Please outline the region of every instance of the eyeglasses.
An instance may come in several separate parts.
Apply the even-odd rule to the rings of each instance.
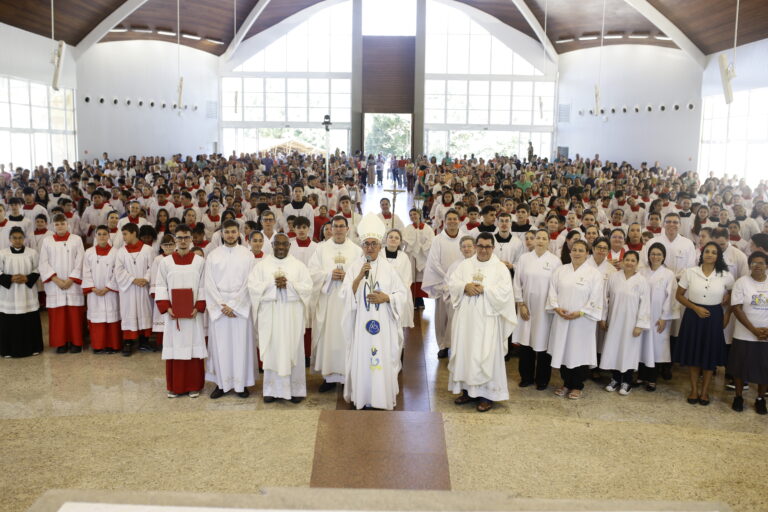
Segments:
[[[380,245],[380,243],[376,241],[372,241],[374,242],[364,242],[363,245],[366,248],[372,248],[376,247]]]
[[[492,245],[478,245],[475,247],[479,250],[480,249],[488,250],[489,249],[493,249],[494,246]]]
[[[184,240],[189,240],[193,237],[189,236],[176,236],[177,241]]]

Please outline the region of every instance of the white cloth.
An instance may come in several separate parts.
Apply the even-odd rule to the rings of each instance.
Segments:
[[[387,258],[387,261],[393,266],[400,278],[407,292],[406,304],[400,319],[402,328],[412,328],[414,325],[414,307],[412,294],[410,292],[413,274],[410,260],[406,254],[402,251],[398,250],[397,257],[393,259]]]
[[[312,368],[323,375],[327,382],[343,382],[347,348],[344,343],[345,335],[342,325],[344,298],[340,295],[342,280],[332,280],[332,273],[338,266],[347,271],[352,263],[362,256],[362,249],[347,238],[343,244],[337,244],[331,239],[319,244],[315,253],[310,259],[309,270],[313,280],[313,295],[317,305],[312,321]]]
[[[456,395],[466,390],[471,397],[481,397],[494,401],[509,399],[504,358],[507,348],[507,339],[512,333],[517,322],[515,310],[513,285],[509,269],[493,254],[488,261],[480,262],[476,256],[463,260],[449,277],[449,288],[452,304],[455,310],[452,326],[452,346],[448,364],[449,374],[448,390]],[[465,286],[473,281],[483,285],[484,291],[481,295],[473,297],[465,295]]]
[[[648,266],[639,269],[648,282],[650,291],[650,315],[651,327],[641,334],[641,346],[640,362],[649,367],[654,367],[656,363],[664,363],[671,362],[670,339],[672,320],[679,318],[680,314],[679,304],[674,297],[677,285],[677,281],[673,272],[663,265],[653,271]],[[659,320],[665,320],[665,329],[659,334],[656,324]]]
[[[609,323],[601,353],[600,365],[601,369],[624,371],[637,369],[640,357],[642,341],[640,336],[633,336],[634,327],[646,330],[651,328],[650,307],[650,287],[644,276],[639,271],[628,279],[622,270],[613,274],[608,281],[607,293],[608,299],[608,309],[603,311],[603,318]]]
[[[271,255],[253,269],[248,279],[248,289],[252,305],[253,317],[258,319],[257,327],[258,331],[259,351],[265,373],[264,388],[264,396],[271,396],[285,399],[306,396],[306,382],[305,378],[303,340],[305,328],[305,312],[312,297],[313,283],[308,269],[301,261],[289,254],[283,260]],[[280,273],[287,279],[286,289],[279,289],[275,284],[275,276]]]
[[[112,323],[120,321],[120,316],[118,286],[115,277],[115,263],[118,250],[111,247],[106,255],[98,255],[95,245],[84,252],[82,288],[89,291],[87,295],[87,319],[93,323]],[[92,292],[93,288],[103,289],[108,287],[109,291],[105,295],[99,296]]]
[[[46,307],[51,308],[67,306],[84,306],[84,298],[80,284],[82,276],[82,263],[84,252],[82,240],[78,235],[68,234],[66,240],[56,240],[60,237],[51,236],[44,239],[40,253],[39,268],[46,295]],[[54,283],[50,281],[54,275],[63,280],[71,279],[75,282],[66,290],[61,289]]]
[[[641,265],[647,265],[648,259],[647,257],[650,247],[657,242],[663,244],[666,250],[665,266],[674,272],[678,279],[685,269],[695,266],[697,263],[697,254],[696,249],[692,241],[679,234],[671,242],[663,232],[653,238],[645,244],[641,252],[641,256],[640,261]]]
[[[9,288],[0,285],[0,313],[9,314],[23,314],[38,311],[39,307],[37,287],[35,282],[30,286],[26,283],[11,283]],[[0,250],[0,274],[10,276],[19,274],[27,276],[38,271],[39,256],[36,250],[25,247],[21,253],[15,253],[9,248]]]
[[[208,353],[205,342],[205,330],[203,326],[203,313],[198,312],[194,318],[173,318],[167,313],[163,314],[165,321],[162,354],[162,360],[179,360],[202,359],[207,357]],[[198,255],[194,255],[190,264],[178,264],[173,254],[162,259],[158,265],[156,283],[154,289],[156,301],[171,301],[171,309],[173,309],[172,296],[172,290],[183,289],[191,289],[193,294],[193,304],[205,299],[204,284],[204,272],[205,260]]]
[[[400,326],[400,318],[406,303],[406,291],[396,271],[387,261],[383,254],[379,253],[378,259],[372,261],[368,279],[361,280],[355,293],[351,286],[366,261],[362,256],[355,259],[351,264],[343,282],[341,296],[344,300],[343,330],[347,349],[345,371],[344,399],[354,404],[357,409],[369,406],[374,408],[390,410],[394,409],[399,388],[397,378],[400,367],[400,349],[403,337],[403,330]],[[367,303],[367,295],[372,291],[381,291],[389,296],[389,303],[377,304]]]
[[[405,245],[405,251],[411,259],[413,274],[413,282],[419,282],[427,262],[427,258],[433,241],[435,237],[434,230],[428,225],[424,224],[420,230],[417,226],[410,224],[403,228],[402,234]]]
[[[518,261],[514,278],[515,301],[526,303],[530,316],[528,321],[518,318],[518,324],[513,334],[512,342],[525,346],[529,346],[537,352],[543,352],[547,350],[552,319],[553,315],[545,310],[550,281],[555,270],[562,265],[561,260],[547,250],[539,257],[532,251],[522,255]]]
[[[742,310],[754,327],[761,328],[768,327],[768,279],[762,282],[755,281],[751,276],[744,276],[737,280],[733,288],[731,298],[731,306],[742,305]],[[734,315],[736,322],[733,338],[745,341],[765,342],[765,340],[758,340],[756,336],[745,327]]]
[[[595,366],[597,362],[596,357],[596,322],[602,319],[605,298],[603,277],[600,272],[591,265],[584,263],[575,270],[572,263],[559,267],[554,273],[550,282],[546,307],[553,315],[547,352],[552,356],[551,367],[556,368],[563,366],[574,368],[585,365]],[[571,320],[565,320],[553,311],[557,308],[561,308],[568,312],[582,311],[584,315]]]
[[[146,279],[149,284],[152,264],[155,255],[150,247],[138,241],[137,243],[140,247],[136,252],[129,252],[128,246],[121,247],[117,252],[115,263],[115,279],[120,292],[119,299],[120,307],[121,327],[122,331],[143,331],[152,327],[152,301],[149,295],[149,285],[141,287],[132,283],[137,278]]]
[[[237,392],[243,392],[246,387],[254,385],[256,380],[255,368],[256,364],[251,317],[251,304],[248,292],[248,280],[255,262],[252,252],[239,244],[232,247],[221,246],[213,250],[205,260],[205,281],[206,307],[209,315],[208,336],[209,358],[206,363],[206,380],[213,382],[221,389],[226,392],[233,389]],[[227,317],[222,310],[223,304],[229,307],[236,313],[234,318]]]

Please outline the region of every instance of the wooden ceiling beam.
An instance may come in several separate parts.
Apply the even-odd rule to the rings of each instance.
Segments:
[[[259,18],[269,4],[271,0],[258,0],[257,3],[248,15],[242,25],[237,31],[234,38],[231,42],[227,49],[221,56],[221,62],[226,63],[233,57],[237,49],[253,25]]]
[[[534,32],[544,48],[547,55],[554,63],[558,63],[559,56],[553,45],[546,34],[544,29],[536,18],[533,13],[524,0],[510,0],[520,12],[525,20]]]
[[[693,43],[682,31],[663,14],[646,0],[625,0],[626,3],[635,9],[658,28],[678,46],[683,51],[687,54],[703,69],[706,67],[707,58],[700,48]]]
[[[126,0],[123,4],[112,12],[84,37],[74,48],[74,57],[77,59],[94,45],[98,43],[102,38],[108,34],[110,30],[122,22],[135,11],[149,0]]]

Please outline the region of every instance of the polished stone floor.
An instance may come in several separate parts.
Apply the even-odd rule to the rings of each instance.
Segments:
[[[685,369],[675,368],[672,381],[661,381],[656,393],[635,390],[627,397],[603,391],[600,385],[588,381],[584,398],[578,402],[555,397],[552,391],[560,381],[556,371],[549,390],[519,389],[516,358],[507,363],[511,399],[482,415],[469,406],[456,406],[447,390],[446,360],[438,360],[431,324],[433,313],[431,301],[417,314],[417,326],[408,333],[398,412],[350,411],[337,393],[317,394],[318,376],[308,375],[309,396],[303,403],[262,403],[260,380],[247,400],[229,395],[218,400],[165,397],[164,365],[157,353],[138,353],[130,358],[89,353],[57,355],[49,348],[40,356],[18,360],[0,359],[0,496],[0,510],[22,512],[41,494],[50,488],[107,490],[254,493],[264,487],[356,487],[503,491],[520,498],[629,499],[724,501],[738,511],[761,512],[768,510],[768,500],[763,483],[768,472],[768,420],[747,407],[741,415],[730,411],[732,393],[723,389],[722,375],[715,379],[710,407],[686,404],[687,382]],[[754,399],[754,388],[744,395],[749,405]],[[405,204],[397,205],[402,218],[408,212]]]

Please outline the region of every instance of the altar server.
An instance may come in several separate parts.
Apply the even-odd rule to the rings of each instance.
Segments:
[[[94,353],[113,353],[122,350],[120,314],[118,292],[118,287],[115,277],[115,263],[118,250],[109,245],[109,230],[107,226],[101,225],[95,231],[95,245],[85,251],[83,262],[83,278],[82,289],[87,298],[87,315],[91,346]]]

